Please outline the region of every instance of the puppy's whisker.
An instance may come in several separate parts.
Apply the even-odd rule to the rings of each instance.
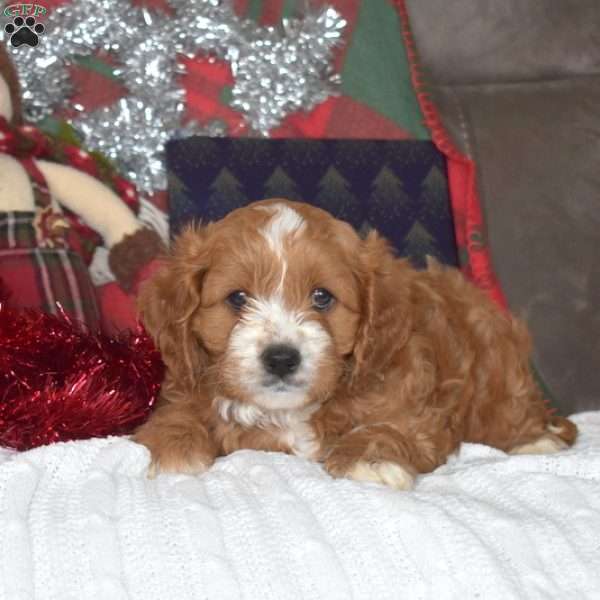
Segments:
[[[298,312],[294,314],[296,325],[300,326],[305,322],[307,318],[307,314],[304,312]]]

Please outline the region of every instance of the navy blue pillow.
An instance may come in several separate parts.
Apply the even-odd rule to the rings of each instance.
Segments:
[[[416,266],[423,266],[427,254],[447,264],[457,265],[457,254],[449,205],[445,159],[430,141],[268,139],[191,137],[172,141],[167,146],[167,156],[171,228],[174,235],[190,220],[213,221],[221,218],[234,209],[260,199],[279,197],[311,203],[350,223],[362,234],[373,227],[391,241],[399,255],[410,257]]]

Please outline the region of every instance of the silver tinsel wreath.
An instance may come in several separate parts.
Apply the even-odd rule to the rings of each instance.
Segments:
[[[308,110],[335,92],[339,79],[331,67],[332,50],[340,41],[345,22],[333,8],[305,5],[300,17],[284,21],[280,27],[259,27],[255,22],[236,16],[230,0],[169,0],[173,16],[131,5],[121,0],[74,0],[53,10],[46,22],[46,33],[37,47],[9,48],[21,78],[26,118],[36,123],[60,108],[71,105],[72,89],[67,68],[79,56],[88,56],[101,49],[116,55],[118,66],[114,71],[128,89],[129,94],[113,105],[73,119],[72,123],[83,135],[87,148],[103,151],[144,193],[166,188],[164,145],[168,139],[197,132],[215,134],[220,130],[213,124],[210,129],[200,130],[195,123],[184,124],[185,93],[179,82],[182,68],[177,55],[193,56],[204,53],[229,61],[235,80],[232,95],[232,107],[243,114],[251,130],[264,136],[287,115],[300,109]]]

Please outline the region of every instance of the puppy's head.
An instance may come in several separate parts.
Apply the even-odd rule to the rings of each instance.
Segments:
[[[376,311],[372,305],[374,266],[389,254],[386,244],[372,236],[364,244],[350,226],[309,205],[279,200],[257,202],[231,213],[221,221],[202,227],[189,228],[177,239],[165,266],[143,289],[140,301],[142,319],[160,347],[169,372],[169,381],[186,386],[209,385],[214,396],[254,405],[264,410],[295,409],[325,401],[354,366],[366,366]]]

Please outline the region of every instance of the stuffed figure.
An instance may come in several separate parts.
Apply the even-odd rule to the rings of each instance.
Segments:
[[[108,332],[135,327],[135,295],[139,284],[154,268],[163,244],[158,233],[147,227],[136,217],[137,195],[134,186],[120,177],[107,162],[75,145],[49,138],[34,127],[22,123],[19,85],[15,70],[4,48],[0,48],[0,274],[11,291],[8,305],[39,308],[56,315],[58,303],[67,314],[93,328],[101,326]],[[89,277],[88,266],[93,250],[100,240],[108,250],[108,264],[115,280],[95,290]]]
[[[134,302],[138,284],[153,270],[163,245],[159,235],[136,218],[137,195],[134,186],[120,177],[105,160],[72,144],[49,138],[34,127],[22,123],[17,76],[5,50],[0,47],[0,446],[23,450],[50,443],[101,436],[128,434],[146,419],[158,396],[163,374],[162,361],[149,336],[136,323]],[[88,269],[94,248],[101,242],[108,248],[108,264],[115,280],[96,289]]]

